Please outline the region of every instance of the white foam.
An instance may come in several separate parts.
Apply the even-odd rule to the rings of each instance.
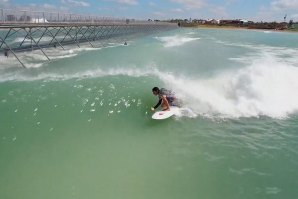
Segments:
[[[159,37],[156,37],[154,38],[164,43],[164,47],[172,47],[184,45],[184,44],[192,41],[198,40],[201,38],[195,38],[184,36],[177,35],[173,36]]]
[[[252,117],[267,116],[275,118],[283,118],[295,113],[298,111],[298,93],[296,92],[298,88],[298,68],[288,64],[276,60],[273,56],[267,55],[267,57],[263,57],[253,62],[250,66],[234,71],[222,73],[216,76],[203,79],[192,79],[170,75],[164,75],[160,77],[171,87],[176,91],[183,100],[186,106],[192,109],[194,113],[210,117],[232,118],[247,117]]]
[[[80,48],[74,45],[64,46],[65,51],[59,47],[61,46],[57,46],[57,48],[44,48],[43,50],[51,60],[55,60],[74,57],[78,55],[80,53],[86,51],[95,51],[100,50],[104,47],[92,47],[87,43],[82,43],[81,45],[80,43]],[[27,68],[38,68],[44,66],[47,62],[48,64],[47,58],[42,52],[38,50],[34,50],[34,52],[19,52],[17,56]],[[8,58],[2,59],[0,59],[0,65],[1,65],[0,69],[12,68],[16,67],[20,67],[20,63],[18,61],[13,55],[14,54],[10,53]],[[111,48],[120,46],[123,44],[115,44],[113,45],[109,45],[103,48]],[[21,38],[16,38],[14,42],[22,42]],[[44,40],[49,40],[49,38],[45,37]],[[31,41],[27,39],[24,41],[26,42]]]
[[[253,52],[241,57],[236,57],[228,58],[231,60],[246,64],[251,64],[251,61],[256,59],[260,59],[260,57],[266,57],[270,56],[274,58],[275,61],[281,62],[285,62],[291,65],[296,66],[298,67],[298,57],[296,56],[298,53],[298,48],[294,48],[270,46],[262,44],[239,43],[232,43],[219,40],[217,40],[214,42],[221,44],[229,46],[233,46],[237,47],[246,48],[252,50],[253,50]]]
[[[189,35],[193,35],[197,33],[195,32],[191,32],[187,33]]]
[[[24,39],[24,37],[18,37],[14,39],[13,43],[19,43],[23,42],[26,43],[30,43],[31,41],[31,39]]]
[[[185,109],[181,114],[188,117],[194,117],[201,115],[208,117],[233,118],[266,116],[276,118],[283,118],[295,113],[298,111],[298,68],[286,62],[282,62],[271,55],[263,55],[248,66],[235,71],[227,71],[218,75],[205,78],[192,78],[189,76],[185,77],[160,71],[155,68],[142,69],[136,68],[124,68],[112,69],[105,71],[99,69],[66,75],[45,73],[37,76],[31,77],[31,80],[39,79],[56,80],[65,80],[75,78],[88,78],[106,76],[116,76],[121,75],[137,77],[148,76],[155,76],[162,80],[167,87],[174,90],[183,101]],[[130,101],[123,103],[126,107],[130,106]],[[17,77],[18,81],[23,77]]]
[[[235,71],[226,71],[214,76],[203,77],[180,76],[162,71],[153,66],[146,68],[129,67],[115,68],[106,70],[98,69],[88,70],[71,74],[51,73],[42,73],[32,76],[27,76],[21,73],[2,74],[0,81],[7,81],[12,80],[16,81],[51,80],[55,81],[66,80],[76,78],[81,79],[108,76],[117,76],[121,75],[134,77],[155,76],[162,80],[167,87],[173,89],[183,101],[186,108],[180,115],[190,117],[195,117],[201,115],[209,117],[224,118],[255,117],[266,116],[276,118],[282,118],[290,116],[298,111],[298,59],[295,55],[297,54],[298,50],[293,48],[261,46],[252,46],[244,44],[245,47],[254,48],[255,53],[236,58],[234,60],[246,62],[244,66]],[[126,107],[130,106],[130,101],[125,101],[124,106]],[[101,101],[100,106],[104,105]]]
[[[156,76],[162,80],[168,87],[173,89],[184,102],[186,108],[182,111],[182,115],[189,117],[195,117],[199,115],[210,117],[231,118],[268,116],[275,118],[283,118],[298,111],[298,95],[296,91],[298,90],[298,68],[286,62],[282,62],[276,57],[269,54],[263,54],[248,66],[235,71],[228,71],[212,77],[197,79],[190,79],[190,77],[177,77],[177,75],[164,72],[154,68],[143,69],[133,68],[128,69],[126,68],[113,69],[106,71],[99,70],[86,73],[84,74],[90,76],[112,76],[123,75],[136,77],[145,76]],[[130,106],[129,102],[125,102],[125,106]]]

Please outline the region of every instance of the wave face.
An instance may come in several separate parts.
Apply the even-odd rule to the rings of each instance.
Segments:
[[[257,60],[250,66],[234,71],[230,71],[207,78],[195,79],[163,71],[150,67],[146,69],[128,68],[123,68],[104,70],[99,69],[70,74],[42,73],[36,76],[9,76],[5,79],[8,80],[29,81],[41,80],[52,81],[63,81],[73,79],[80,79],[97,78],[111,76],[121,76],[140,77],[153,76],[161,80],[163,84],[175,91],[180,98],[183,99],[183,103],[196,114],[210,117],[233,118],[266,116],[276,118],[284,118],[298,111],[298,94],[294,91],[298,89],[298,68],[287,64],[278,62],[271,57],[264,57],[263,59]]]
[[[67,47],[67,50],[55,49],[45,49],[52,61],[48,62],[40,51],[18,54],[29,68],[23,70],[15,59],[0,57],[0,198],[19,198],[23,199],[42,198],[117,198],[130,199],[151,198],[158,199],[205,198],[210,199],[235,198],[291,198],[298,195],[297,184],[293,183],[293,179],[297,179],[298,151],[298,57],[298,38],[296,34],[280,33],[276,34],[257,31],[194,29],[180,29],[128,42],[127,47],[114,41],[104,48],[91,48],[87,45]],[[163,121],[152,120],[151,107],[157,103],[158,99],[150,90],[155,86],[167,88],[175,92],[181,103],[182,107],[179,115]]]
[[[253,64],[244,68],[234,71],[228,71],[209,78],[199,79],[192,79],[185,77],[180,77],[169,75],[161,78],[166,82],[183,97],[185,103],[198,114],[210,116],[226,117],[230,118],[266,116],[276,118],[284,118],[298,111],[298,95],[295,91],[298,87],[298,68],[286,63],[280,63],[271,56],[267,56],[258,60],[255,60]]]
[[[155,38],[163,43],[164,47],[172,47],[181,46],[187,43],[201,39],[199,38],[194,38],[186,36],[176,35],[174,36],[157,37],[155,37]]]
[[[53,59],[59,60],[75,58],[78,64],[74,63],[72,71],[67,65],[63,65],[57,73],[57,67],[50,68],[34,61],[46,59],[41,54],[22,55],[33,69],[28,71],[20,70],[2,73],[0,82],[13,81],[34,81],[38,80],[53,81],[63,81],[73,79],[80,79],[97,78],[109,76],[120,76],[141,77],[152,76],[162,81],[164,85],[174,90],[181,99],[188,110],[186,116],[200,116],[226,118],[253,117],[267,116],[274,118],[285,118],[298,111],[298,95],[295,91],[298,87],[298,59],[294,55],[298,53],[298,49],[275,46],[270,46],[263,44],[256,45],[244,42],[214,39],[207,34],[196,35],[194,31],[181,34],[168,35],[156,37],[151,41],[160,41],[151,51],[159,51],[164,54],[149,55],[149,59],[144,58],[144,63],[136,65],[137,57],[142,57],[143,49],[136,49],[132,46],[125,47],[114,44],[112,49],[81,48],[69,49],[60,53],[57,49],[47,51]],[[189,43],[198,40],[202,36],[202,42],[196,50],[200,52],[208,45],[217,45],[218,49],[224,48],[232,54],[225,58],[235,67],[229,67],[228,63],[219,64],[214,72],[201,75],[200,68],[205,67],[199,63],[207,61],[205,54],[199,55],[199,62],[194,66],[198,68],[197,73],[187,71],[189,65],[194,63],[186,57],[176,57],[177,60],[182,59],[184,67],[181,67],[180,63],[172,63],[164,68],[167,62],[151,61],[161,57],[171,59],[169,51],[162,51],[158,44],[161,43],[165,48],[180,47],[187,48]],[[92,63],[92,67],[81,67],[84,62],[84,58],[91,60],[99,54],[98,63]],[[134,52],[133,56],[129,53],[119,57],[119,62],[113,58],[112,53],[126,52],[127,48]],[[189,54],[194,57],[197,52],[190,49]],[[213,50],[208,53],[216,56],[217,52]],[[219,54],[219,57],[214,59],[222,59],[225,55]],[[240,48],[244,53],[237,54]],[[114,62],[112,66],[107,62]],[[2,63],[8,62],[9,58]],[[194,37],[189,37],[190,33]]]

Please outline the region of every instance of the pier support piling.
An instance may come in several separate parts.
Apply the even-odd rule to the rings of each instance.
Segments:
[[[44,50],[58,45],[64,50],[66,45],[76,45],[79,49],[83,43],[87,43],[93,48],[106,46],[113,42],[114,43],[125,44],[128,40],[154,33],[174,29],[178,27],[176,24],[159,22],[146,21],[122,20],[96,17],[92,16],[82,16],[71,14],[51,13],[43,12],[34,12],[20,11],[21,15],[15,15],[16,11],[11,11],[4,9],[0,9],[1,13],[0,28],[0,52],[4,53],[7,49],[14,55],[21,65],[25,68],[24,64],[17,55],[18,52],[40,50],[49,62],[51,60]],[[41,20],[35,16],[39,13],[41,14]],[[5,20],[8,15],[9,17],[9,21]]]

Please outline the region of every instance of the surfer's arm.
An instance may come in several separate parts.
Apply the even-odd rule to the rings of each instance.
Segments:
[[[162,99],[159,99],[158,103],[153,107],[153,111],[154,110],[160,106],[162,102]]]

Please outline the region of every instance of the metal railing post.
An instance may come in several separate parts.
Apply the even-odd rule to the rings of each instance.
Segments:
[[[24,23],[26,23],[26,16],[27,14],[25,10],[24,12],[24,16],[23,14],[24,18]]]
[[[4,22],[4,11],[5,10],[1,9],[1,20],[3,24]]]
[[[102,46],[106,46],[112,41],[121,42],[141,35],[145,35],[162,30],[169,30],[175,28],[174,24],[158,22],[148,22],[146,21],[122,18],[108,17],[84,14],[77,14],[62,12],[33,11],[27,10],[15,10],[0,8],[0,23],[9,23],[1,27],[2,28],[8,31],[4,39],[0,37],[0,52],[5,52],[5,48],[10,51],[18,58],[14,53],[31,50],[40,50],[49,61],[50,59],[43,49],[59,45],[64,49],[62,45],[76,44],[79,48],[81,42],[88,42],[94,48],[97,42],[93,45],[93,41],[99,41]],[[18,33],[17,36],[22,36],[23,41],[16,40],[12,46],[11,39],[15,39],[12,35]],[[46,36],[50,36],[52,39],[49,44],[44,38]],[[5,42],[8,36],[9,43]],[[44,23],[35,25],[31,23]],[[13,32],[11,35],[8,27]],[[18,61],[25,67],[20,60]],[[44,24],[48,22],[53,24]],[[64,38],[61,40],[60,35]]]

